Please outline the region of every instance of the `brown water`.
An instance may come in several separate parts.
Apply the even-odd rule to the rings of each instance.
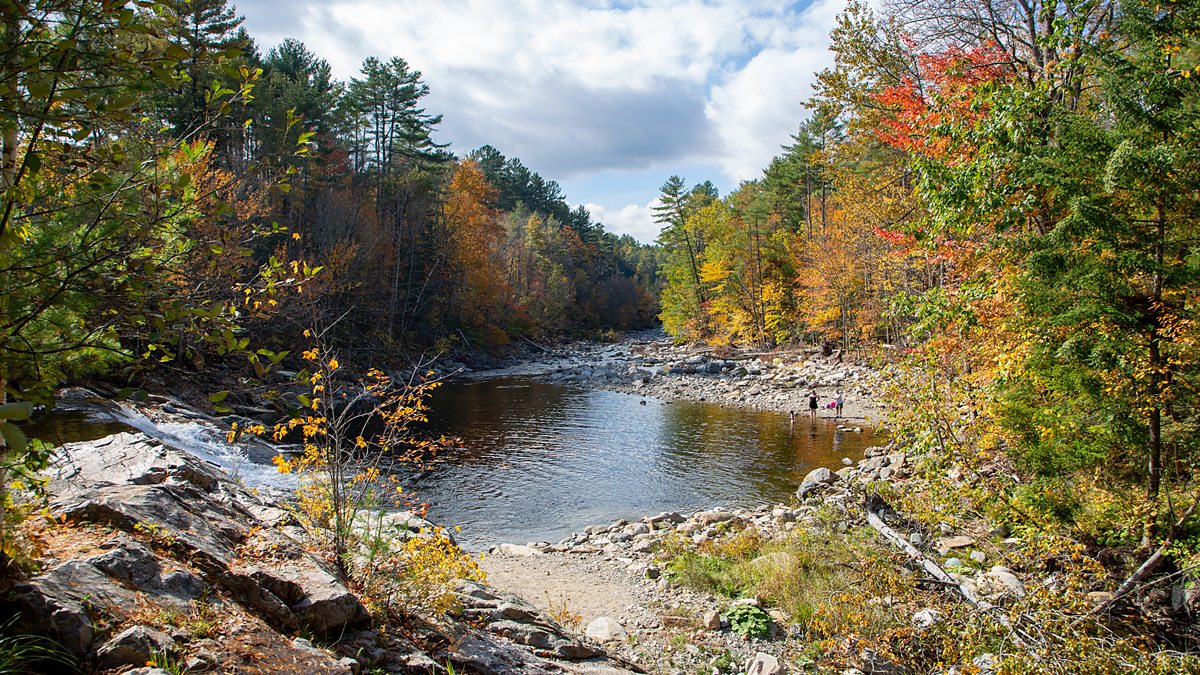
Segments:
[[[668,511],[686,512],[716,507],[754,507],[788,500],[807,472],[816,467],[841,468],[843,457],[861,458],[863,449],[877,442],[872,432],[838,432],[834,421],[798,419],[793,429],[787,415],[694,402],[667,403],[634,395],[578,389],[517,379],[448,384],[435,393],[431,423],[437,432],[460,437],[466,446],[445,456],[443,464],[414,482],[418,497],[430,503],[430,516],[434,521],[462,525],[464,542],[474,547],[500,542],[555,541],[588,525]]]
[[[81,410],[57,410],[35,416],[22,428],[27,436],[56,445],[95,440],[114,434],[133,430],[131,426],[123,422],[117,421],[103,414]]]

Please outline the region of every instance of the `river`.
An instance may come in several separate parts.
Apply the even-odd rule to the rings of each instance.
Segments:
[[[842,457],[860,458],[864,448],[878,441],[869,429],[860,433],[837,431],[838,423],[825,418],[812,422],[803,414],[792,427],[788,415],[700,402],[669,402],[633,395],[551,384],[525,378],[502,378],[449,383],[437,390],[431,402],[430,432],[461,438],[461,446],[443,453],[435,469],[405,476],[406,489],[428,505],[431,521],[462,527],[459,540],[474,551],[502,542],[556,541],[587,526],[670,511],[684,513],[717,507],[753,507],[787,501],[807,472],[816,467],[840,468]],[[269,461],[273,448],[229,447],[220,428],[189,420],[156,423],[127,407],[117,420],[93,412],[59,411],[37,421],[27,429],[31,436],[57,443],[86,440],[134,428],[176,444],[221,467],[253,487],[291,490],[295,476],[279,474]]]
[[[875,438],[869,430],[858,433],[837,431],[837,422],[798,417],[794,429],[787,415],[694,402],[664,402],[628,394],[567,387],[521,379],[500,379],[448,384],[434,393],[430,426],[434,432],[460,437],[463,447],[444,454],[440,466],[411,483],[418,497],[429,503],[432,520],[462,526],[461,541],[475,549],[499,542],[556,541],[589,525],[669,511],[687,512],[716,507],[754,507],[788,500],[808,470],[821,466],[839,468],[843,457],[858,459]]]

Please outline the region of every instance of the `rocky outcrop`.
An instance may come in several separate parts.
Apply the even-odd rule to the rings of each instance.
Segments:
[[[569,632],[524,600],[515,596],[500,593],[476,582],[465,581],[460,584],[458,593],[462,604],[462,615],[476,625],[483,626],[487,631],[505,637],[514,642],[534,648],[536,654],[550,655],[561,658],[577,660],[604,655],[604,650],[598,646],[588,642]]]
[[[383,645],[364,605],[327,563],[305,546],[305,535],[284,510],[178,446],[131,430],[91,442],[70,444],[58,449],[50,482],[50,513],[64,526],[59,535],[82,540],[69,554],[50,561],[41,574],[12,586],[0,599],[0,615],[18,617],[15,630],[50,638],[89,671],[125,670],[159,657],[195,672],[231,672],[247,652],[261,655],[262,665],[254,672],[356,673],[368,666],[392,672],[443,672],[447,661],[479,673],[540,672],[631,672],[605,659],[602,648],[568,631],[518,598],[500,595],[476,583],[463,588],[463,623],[439,616],[424,620],[434,626],[429,649],[395,637]],[[409,514],[387,514],[371,522],[372,534],[389,533],[403,540],[432,525]],[[330,641],[325,649],[294,635],[298,632]]]

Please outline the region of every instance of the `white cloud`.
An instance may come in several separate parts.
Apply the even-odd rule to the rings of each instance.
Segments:
[[[728,178],[736,182],[757,178],[770,159],[778,154],[798,128],[800,120],[808,114],[800,104],[811,96],[815,73],[833,64],[833,57],[827,48],[827,36],[842,5],[842,0],[820,0],[805,11],[789,30],[775,30],[766,41],[772,45],[758,51],[744,66],[731,72],[718,84],[712,87],[705,111],[723,143],[714,158]]]
[[[628,234],[643,243],[653,243],[659,234],[661,226],[653,221],[655,213],[651,210],[658,202],[657,198],[644,206],[630,204],[618,209],[610,209],[602,205],[589,203],[583,205],[592,214],[593,220],[604,224],[606,230],[619,235]]]
[[[268,46],[291,33],[332,64],[338,78],[354,77],[365,56],[402,57],[422,73],[432,92],[426,103],[429,111],[445,115],[438,137],[462,153],[488,142],[551,179],[564,180],[605,169],[661,168],[665,176],[688,164],[716,165],[731,183],[756,177],[807,115],[799,103],[810,95],[814,72],[831,63],[827,36],[845,0],[813,0],[806,6],[784,0],[445,0],[293,0],[287,22],[262,18],[265,34],[256,28],[255,17],[269,17],[267,3],[276,14],[275,0],[241,0],[251,31]],[[606,210],[613,222],[631,206]]]

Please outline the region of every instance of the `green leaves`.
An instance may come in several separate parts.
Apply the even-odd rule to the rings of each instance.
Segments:
[[[27,401],[16,402],[0,405],[0,419],[8,421],[25,421],[30,417],[34,409],[34,403]]]
[[[2,422],[0,425],[0,436],[2,436],[8,449],[16,453],[24,453],[28,445],[28,439],[19,427],[9,422]]]
[[[731,606],[725,613],[734,632],[747,638],[762,637],[768,636],[770,631],[770,617],[762,608],[754,604],[746,603],[739,603]]]

